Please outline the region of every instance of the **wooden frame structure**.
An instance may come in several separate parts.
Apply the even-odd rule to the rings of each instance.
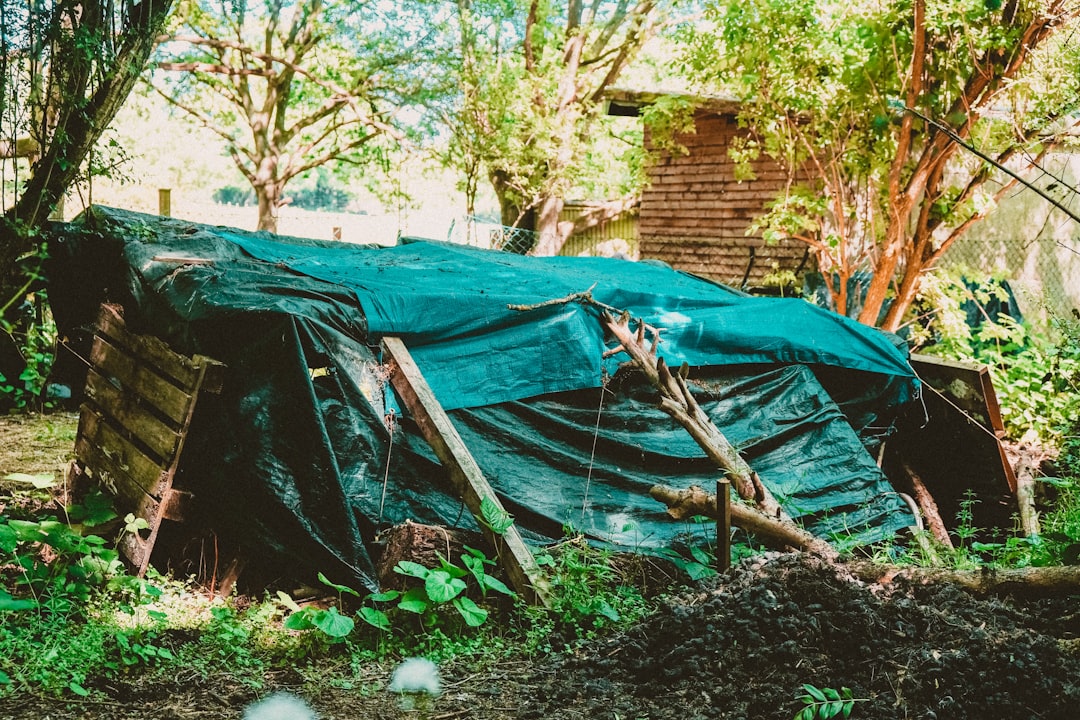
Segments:
[[[163,520],[182,521],[184,506],[190,494],[176,484],[177,469],[200,394],[221,392],[225,365],[204,356],[187,357],[174,352],[159,338],[132,333],[125,327],[121,307],[102,304],[89,360],[90,364],[75,446],[75,472],[87,474],[115,497],[118,510],[145,520],[147,527],[136,533],[125,533],[118,546],[140,576],[145,573]]]

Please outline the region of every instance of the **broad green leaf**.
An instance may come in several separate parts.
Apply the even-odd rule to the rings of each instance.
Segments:
[[[5,673],[4,671],[0,670],[0,685],[8,685],[12,683],[10,676]]]
[[[463,592],[466,586],[465,582],[459,578],[452,577],[445,571],[431,571],[425,580],[425,589],[429,598],[436,603],[448,602]]]
[[[463,549],[468,555],[463,556],[463,560],[467,557],[471,557],[476,559],[487,565],[493,566],[496,564],[495,561],[487,557],[485,553],[479,549],[473,548],[467,545],[463,545]]]
[[[814,720],[816,713],[816,709],[812,704],[803,708],[801,712],[796,716],[796,720]]]
[[[605,600],[599,599],[593,603],[592,610],[596,613],[616,622],[620,620],[620,614]]]
[[[17,532],[6,524],[0,524],[0,551],[10,553],[14,552],[18,546],[19,538]]]
[[[843,706],[842,702],[837,700],[837,701],[830,702],[826,705],[822,706],[823,717],[828,718],[833,718],[840,714]]]
[[[360,598],[360,594],[352,588],[342,585],[334,583],[327,579],[325,575],[321,572],[318,573],[318,578],[323,584],[336,590],[340,593],[347,593]]]
[[[826,697],[830,700],[840,700],[840,693],[835,689],[830,687],[822,688],[822,691]]]
[[[474,601],[467,597],[463,596],[454,599],[452,603],[461,615],[469,627],[477,627],[483,624],[486,620],[488,616],[488,612],[477,605]]]
[[[278,589],[277,596],[280,602],[287,608],[295,613],[301,611],[301,607],[286,593]]]
[[[391,627],[389,619],[386,613],[370,607],[362,607],[360,610],[360,617],[366,622],[376,628],[385,631],[390,631]]]
[[[505,533],[513,524],[513,518],[493,500],[489,497],[484,497],[481,502],[481,522],[498,535]]]
[[[693,547],[689,550],[695,560],[704,565],[709,565],[713,562],[713,558],[703,549],[699,547]]]
[[[842,715],[845,719],[850,717],[854,706],[854,700],[848,700],[843,703]]]
[[[76,681],[72,680],[68,686],[71,691],[77,695],[84,697],[88,696],[90,694],[89,691]]]
[[[421,614],[427,611],[431,605],[423,588],[413,588],[405,593],[398,605],[400,609],[410,612]]]
[[[393,569],[396,573],[421,579],[425,579],[432,570],[418,563],[403,560],[398,562]]]
[[[516,593],[500,580],[488,575],[483,575],[483,584],[486,588],[512,597],[516,595]]]
[[[390,602],[399,598],[402,593],[396,590],[391,590],[380,593],[374,593],[367,596],[367,599],[376,602]]]
[[[315,627],[312,621],[311,614],[306,609],[299,612],[295,612],[285,619],[283,626],[285,629],[297,631],[305,631],[313,629]]]
[[[49,489],[55,487],[57,483],[52,473],[44,474],[34,474],[20,473],[16,472],[5,475],[3,479],[31,485],[37,489]]]
[[[803,684],[803,689],[815,699],[820,702],[825,702],[826,698],[822,691],[815,686],[810,684]]]
[[[329,636],[336,639],[344,638],[351,633],[355,626],[355,621],[351,618],[347,616],[341,615],[334,606],[329,609],[318,611],[313,615],[312,621],[315,626],[324,633]]]
[[[717,576],[717,571],[708,565],[697,562],[686,562],[683,569],[687,573],[691,580],[696,581],[706,578]]]
[[[38,607],[37,601],[30,599],[19,599],[15,598],[6,591],[0,588],[0,612],[9,611],[15,612],[19,611],[32,609]]]
[[[440,556],[440,565],[439,569],[454,577],[464,577],[468,575],[469,571],[463,568],[449,562]]]

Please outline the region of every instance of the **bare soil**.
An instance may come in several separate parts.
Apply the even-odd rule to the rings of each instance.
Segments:
[[[21,720],[239,718],[245,705],[278,689],[304,697],[324,720],[411,718],[430,720],[522,718],[638,720],[789,719],[803,706],[796,698],[805,682],[821,688],[850,688],[857,701],[850,716],[856,720],[1035,718],[1070,720],[1080,716],[1080,607],[1077,597],[1033,598],[976,598],[952,586],[884,586],[861,583],[839,567],[795,554],[753,557],[703,587],[666,602],[656,613],[625,633],[572,650],[529,658],[461,661],[441,667],[445,689],[441,696],[417,702],[386,691],[392,665],[301,667],[269,673],[261,690],[236,685],[229,677],[204,677],[194,672],[167,678],[134,675],[95,686],[95,699],[75,702],[22,695],[0,699],[0,717]],[[0,447],[7,447],[8,432],[25,430],[5,419],[0,420]],[[6,449],[0,457],[0,469],[8,471]]]

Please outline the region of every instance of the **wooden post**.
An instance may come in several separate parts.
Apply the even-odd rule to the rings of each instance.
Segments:
[[[725,476],[717,480],[716,506],[717,534],[717,571],[722,573],[728,570],[731,564],[731,529],[730,482]]]
[[[342,228],[339,226],[332,226],[332,239],[339,242],[342,238]]]
[[[444,467],[449,471],[450,479],[493,547],[501,550],[498,559],[516,591],[528,601],[549,606],[549,587],[532,554],[513,525],[500,535],[493,532],[482,520],[481,503],[485,498],[505,512],[501,503],[423,376],[402,340],[396,337],[384,337],[382,346],[396,366],[390,374],[391,383]]]
[[[166,188],[162,188],[158,190],[159,215],[166,217],[171,217],[171,189]]]

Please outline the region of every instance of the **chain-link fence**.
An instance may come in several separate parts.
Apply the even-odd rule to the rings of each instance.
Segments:
[[[1080,224],[1059,210],[1055,210],[1033,192],[1021,192],[1013,195],[984,220],[975,225],[943,255],[941,266],[975,272],[977,276],[1005,278],[1014,289],[1025,315],[1042,317],[1048,314],[1067,316],[1080,312]],[[1072,201],[1080,211],[1080,197]]]
[[[474,216],[465,216],[454,220],[451,224],[447,234],[447,241],[488,249],[500,250],[517,254],[528,254],[536,245],[540,235],[536,232],[489,222]]]

